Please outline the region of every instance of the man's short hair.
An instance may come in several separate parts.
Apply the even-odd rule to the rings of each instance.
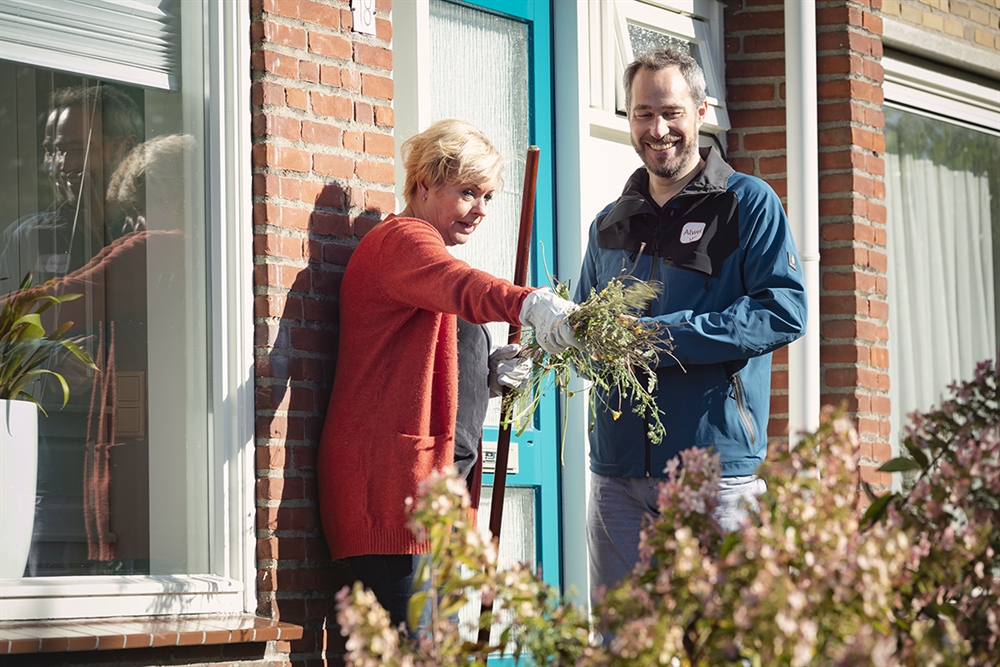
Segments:
[[[637,73],[641,68],[653,72],[661,70],[669,66],[678,66],[689,87],[696,106],[701,105],[707,97],[707,87],[704,72],[698,62],[690,55],[680,50],[673,48],[651,50],[641,53],[626,67],[623,77],[626,101],[626,109],[631,108],[632,84]]]
[[[111,138],[132,138],[136,141],[142,141],[144,135],[142,116],[136,103],[132,98],[110,85],[101,84],[93,86],[76,86],[63,88],[52,93],[52,108],[62,108],[80,105],[88,108],[96,106],[101,114],[104,136]]]

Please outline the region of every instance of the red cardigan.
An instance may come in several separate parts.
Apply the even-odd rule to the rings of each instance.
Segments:
[[[453,463],[457,392],[457,315],[472,323],[499,321],[518,324],[521,303],[530,290],[475,269],[447,252],[441,235],[428,221],[391,216],[367,233],[355,250],[344,273],[340,294],[340,335],[336,374],[320,443],[317,466],[321,518],[326,539],[333,558],[373,554],[408,554],[428,552],[428,544],[418,542],[407,526],[406,497],[416,497],[419,483],[432,471]]]

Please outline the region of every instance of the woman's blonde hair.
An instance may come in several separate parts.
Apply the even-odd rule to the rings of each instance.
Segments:
[[[482,132],[464,121],[450,119],[436,122],[424,131],[407,139],[403,144],[401,151],[406,173],[404,200],[409,203],[416,195],[418,184],[422,183],[429,188],[460,183],[479,183],[493,181],[499,188],[504,159]]]

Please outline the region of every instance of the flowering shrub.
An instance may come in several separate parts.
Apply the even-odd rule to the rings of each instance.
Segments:
[[[769,486],[739,530],[726,535],[712,516],[720,477],[719,458],[703,450],[690,449],[669,465],[659,498],[660,516],[645,527],[640,540],[640,563],[622,584],[604,595],[594,610],[593,627],[605,641],[589,641],[589,620],[524,566],[498,573],[494,546],[482,540],[470,522],[464,486],[451,471],[433,477],[413,507],[414,529],[426,531],[433,546],[433,564],[423,576],[437,594],[415,594],[411,620],[429,598],[434,612],[430,629],[415,640],[402,639],[372,595],[357,586],[338,595],[338,620],[348,640],[349,665],[485,665],[485,653],[493,650],[531,656],[531,664],[591,667],[665,664],[694,667],[727,664],[814,666],[996,666],[1000,631],[1000,436],[996,365],[982,364],[972,382],[954,386],[954,396],[933,412],[916,416],[905,441],[910,457],[889,462],[884,470],[916,470],[916,482],[908,492],[867,499],[858,479],[858,437],[849,420],[829,409],[819,429],[794,450],[772,451],[760,472]],[[480,589],[510,619],[495,643],[463,642],[447,616],[464,604],[469,587]],[[463,576],[457,565],[466,564],[474,574]],[[488,613],[481,622],[487,628],[495,618]]]

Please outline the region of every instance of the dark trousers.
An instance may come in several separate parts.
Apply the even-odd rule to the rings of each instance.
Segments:
[[[413,582],[421,559],[425,555],[361,555],[347,558],[357,579],[367,588],[371,589],[380,604],[389,612],[392,625],[396,627],[407,622],[408,607],[412,592]],[[430,608],[428,604],[424,609],[418,625],[418,631],[430,623]]]

